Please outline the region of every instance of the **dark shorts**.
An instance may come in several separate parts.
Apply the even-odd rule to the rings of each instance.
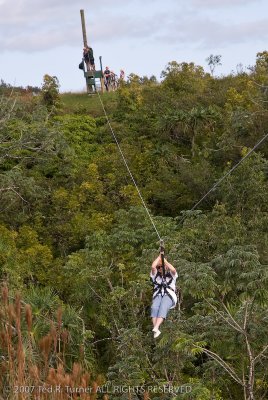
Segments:
[[[111,77],[109,76],[104,76],[105,80],[105,84],[108,84],[106,85],[110,84],[111,80]]]

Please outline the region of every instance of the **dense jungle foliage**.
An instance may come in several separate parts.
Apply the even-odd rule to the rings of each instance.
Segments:
[[[0,313],[0,390],[4,399],[29,399],[96,398],[129,399],[254,400],[268,398],[268,184],[268,146],[266,142],[244,162],[191,213],[192,206],[268,132],[268,52],[257,54],[255,67],[222,77],[213,77],[196,64],[170,62],[162,74],[162,81],[131,74],[116,92],[103,95],[103,100],[123,151],[166,246],[167,258],[177,269],[179,275],[180,303],[164,324],[160,338],[153,340],[149,315],[152,290],[149,277],[151,263],[158,253],[158,239],[122,161],[97,98],[83,94],[59,94],[57,78],[46,75],[42,89],[33,95],[30,87],[25,91],[13,90],[2,82],[0,90],[0,267],[2,290]],[[93,387],[92,395],[51,393],[49,398],[44,388],[57,384],[73,387]],[[110,393],[98,393],[99,385],[108,385]],[[17,388],[34,387],[34,393],[24,393]],[[121,390],[123,386],[136,389],[131,393]],[[33,397],[40,384],[44,391]],[[111,389],[119,386],[120,390],[114,394]]]

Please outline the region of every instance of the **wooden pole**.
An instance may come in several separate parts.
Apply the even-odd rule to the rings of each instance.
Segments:
[[[87,47],[87,35],[86,30],[85,19],[84,10],[80,10],[81,22],[82,27],[82,31],[84,47]],[[88,93],[90,93],[93,91],[93,87],[92,87],[93,85],[96,91],[95,78],[95,72],[90,71],[90,69],[88,63],[86,63],[86,67],[87,73],[92,72],[91,75],[93,74],[94,84],[94,85],[92,84],[92,85],[88,83],[88,74],[86,75],[87,89]],[[101,89],[103,92],[103,77],[100,78],[101,84]],[[101,65],[101,72],[102,70],[102,63]],[[92,79],[92,76],[89,77]],[[100,61],[101,63],[101,59],[100,57]]]
[[[101,73],[102,75],[100,79],[101,85],[101,91],[103,94],[104,90],[104,82],[103,71],[102,60],[102,56],[99,57],[100,63]]]
[[[84,10],[80,10],[81,20],[82,29],[83,39],[84,47],[88,46],[87,45],[87,39],[86,28],[85,23]]]
[[[85,23],[84,10],[80,10],[81,19],[82,31],[84,47],[87,47],[87,39],[86,28]],[[87,92],[90,93],[92,92],[92,88],[88,83],[87,77],[86,80]],[[89,72],[89,67],[87,62],[86,65],[86,71]]]

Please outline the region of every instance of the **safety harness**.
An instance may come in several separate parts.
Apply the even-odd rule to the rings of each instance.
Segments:
[[[175,293],[174,289],[170,286],[173,280],[173,278],[170,272],[165,273],[165,277],[160,274],[162,273],[158,272],[157,273],[153,279],[152,277],[152,281],[154,285],[153,292],[153,297],[154,299],[157,295],[161,295],[162,297],[166,294],[167,295],[173,300],[173,298],[170,293],[169,290],[173,291]],[[159,277],[161,280],[161,284],[158,280]]]
[[[153,299],[155,299],[160,294],[162,298],[165,294],[169,296],[173,303],[172,307],[173,309],[176,305],[177,301],[176,289],[175,291],[171,286],[172,283],[174,279],[170,271],[166,271],[165,264],[164,252],[165,252],[163,240],[160,240],[160,252],[162,268],[162,274],[158,270],[155,276],[151,277],[152,282],[154,286],[153,289]]]

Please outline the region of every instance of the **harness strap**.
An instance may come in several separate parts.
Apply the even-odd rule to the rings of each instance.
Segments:
[[[154,299],[159,295],[161,295],[162,298],[163,296],[166,295],[172,300],[173,303],[174,301],[174,299],[173,298],[167,289],[172,290],[175,294],[175,291],[171,288],[165,287],[164,290],[164,292],[162,292],[162,288],[156,288],[156,290],[154,290],[153,295],[153,299]]]
[[[157,277],[161,277],[161,273],[157,273],[155,277],[152,281],[155,286],[153,290],[153,298],[155,298],[159,293],[163,297],[164,294],[166,294],[170,297],[171,297],[167,289],[172,290],[175,294],[175,290],[173,288],[169,287],[173,280],[173,278],[171,275],[167,277],[166,275],[165,279],[162,275],[162,279],[161,283],[157,282]],[[170,278],[168,282],[167,283],[166,278]]]
[[[154,277],[151,277],[151,280],[154,285],[153,290],[153,301],[157,296],[161,295],[162,299],[164,295],[166,295],[171,299],[173,304],[171,308],[174,308],[177,302],[176,288],[174,289],[170,286],[172,282],[174,279],[171,273],[169,271],[167,274],[165,280],[159,271]],[[156,279],[160,277],[162,281],[158,282]]]

